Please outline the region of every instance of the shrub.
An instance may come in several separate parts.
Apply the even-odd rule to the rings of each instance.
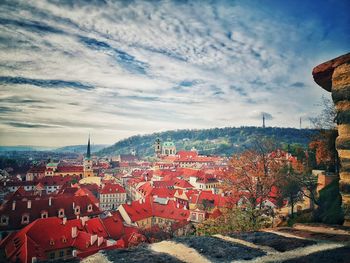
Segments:
[[[341,196],[339,192],[339,180],[335,180],[319,192],[318,207],[315,212],[315,219],[316,221],[328,224],[337,224],[341,225],[344,221],[344,215],[342,207],[342,200]]]

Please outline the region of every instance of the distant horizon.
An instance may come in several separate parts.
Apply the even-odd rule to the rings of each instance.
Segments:
[[[322,96],[330,97],[329,93],[319,88],[312,78],[312,69],[319,64],[349,52],[350,34],[350,18],[348,14],[348,1],[270,1],[245,0],[231,1],[222,0],[212,1],[111,1],[107,0],[79,1],[70,0],[60,1],[25,1],[13,0],[0,2],[0,145],[19,145],[60,146],[84,143],[87,133],[94,134],[95,143],[108,144],[135,135],[175,129],[203,128],[248,125],[260,125],[263,114],[269,123],[281,127],[291,126],[298,127],[300,116],[305,120],[320,113],[319,105]]]
[[[219,128],[217,129],[232,128],[242,128],[246,127],[259,128],[264,128],[260,125],[261,126],[250,126],[243,125],[239,126],[233,126],[215,127],[199,129],[195,128],[189,129],[177,129],[171,130],[157,131],[149,133],[141,134],[136,134],[128,136],[129,137],[122,138],[110,143],[104,143],[94,142],[93,138],[93,134],[90,134],[91,140],[91,145],[102,145],[111,146],[118,142],[129,138],[135,136],[145,136],[160,133],[173,131],[188,130],[205,130],[214,129]],[[72,146],[78,146],[87,145],[87,141],[88,136],[87,134],[86,141],[85,143],[83,143],[77,144],[77,143],[66,145],[24,145],[26,144],[18,145],[4,145],[0,144],[0,147],[34,147],[51,148],[55,149],[60,148]],[[265,128],[276,128],[293,129],[300,130],[300,129],[299,127],[289,127],[273,126],[269,126],[267,124]],[[307,127],[302,127],[301,129],[316,129],[317,128]]]

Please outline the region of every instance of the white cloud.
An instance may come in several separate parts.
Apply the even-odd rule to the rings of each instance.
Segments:
[[[252,3],[219,1],[211,4],[192,0],[187,4],[174,1],[162,1],[155,3],[143,1],[128,3],[121,1],[104,4],[88,5],[77,3],[59,6],[47,1],[20,1],[15,9],[12,1],[3,4],[0,17],[4,22],[0,27],[0,41],[1,75],[34,79],[71,81],[93,86],[93,90],[3,84],[0,88],[5,97],[18,96],[43,100],[40,106],[46,106],[45,110],[38,107],[7,102],[5,106],[19,109],[21,111],[0,113],[0,126],[6,130],[0,140],[0,144],[14,144],[19,134],[26,134],[18,143],[23,144],[53,144],[50,133],[58,136],[63,144],[75,144],[78,137],[90,131],[96,135],[97,143],[112,143],[118,139],[135,134],[168,129],[250,125],[260,125],[260,121],[254,117],[254,112],[267,112],[272,114],[274,126],[298,126],[298,116],[313,114],[314,104],[323,93],[311,80],[311,68],[320,62],[317,53],[322,47],[315,47],[313,40],[320,40],[322,33],[322,23],[313,17],[308,20],[297,21],[294,17],[285,17],[279,12],[272,12],[265,8],[258,8]],[[18,122],[41,123],[60,126],[52,128],[17,128],[4,124],[9,117]],[[294,83],[301,83],[302,88],[291,87]],[[67,137],[59,135],[68,132],[75,135]]]

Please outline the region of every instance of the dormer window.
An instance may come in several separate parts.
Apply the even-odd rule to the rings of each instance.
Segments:
[[[75,213],[76,214],[80,214],[80,206],[76,206],[74,209]]]
[[[89,212],[92,212],[92,205],[90,203],[87,208],[88,213]]]
[[[48,218],[48,212],[46,211],[42,211],[41,214],[41,218]]]
[[[62,242],[65,243],[67,242],[67,240],[65,236],[62,237]]]
[[[0,220],[1,224],[2,225],[8,225],[9,219],[9,217],[7,216],[3,216],[5,215],[1,216],[1,222]]]
[[[62,208],[60,209],[59,209],[58,213],[58,217],[61,218],[63,218],[65,214],[64,213],[64,209]]]
[[[54,239],[51,238],[50,240],[50,244],[51,246],[55,245],[55,243]]]
[[[24,214],[23,216],[22,214],[22,219],[21,223],[24,224],[28,224],[29,222],[29,215],[28,214]]]

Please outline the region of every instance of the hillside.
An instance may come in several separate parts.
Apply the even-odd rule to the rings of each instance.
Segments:
[[[73,145],[71,146],[66,146],[58,148],[53,150],[55,152],[64,152],[79,153],[81,154],[86,153],[87,147],[87,145]],[[93,152],[97,152],[104,148],[108,146],[109,145],[103,144],[97,144],[95,145],[91,145],[91,151]]]
[[[282,144],[299,144],[305,146],[310,142],[311,138],[317,131],[309,129],[282,128],[274,127],[263,128],[257,127],[240,127],[238,128],[231,127],[219,128],[195,130],[176,130],[150,134],[151,135],[140,135],[129,137],[118,142],[111,146],[101,150],[97,154],[101,156],[108,155],[127,154],[134,150],[141,156],[154,156],[154,141],[159,138],[163,141],[170,139],[175,143],[177,150],[182,149],[189,150],[193,147],[197,149],[201,154],[210,155],[222,155],[229,156],[249,146],[255,137],[264,137],[271,138]]]

